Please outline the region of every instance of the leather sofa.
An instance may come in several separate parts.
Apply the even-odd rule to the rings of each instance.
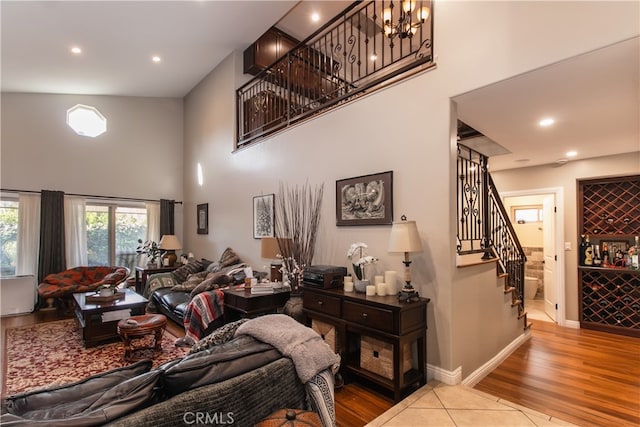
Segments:
[[[73,293],[94,291],[104,284],[117,285],[126,280],[130,272],[127,267],[115,266],[80,266],[45,276],[42,282],[38,286],[38,293],[41,298],[45,299],[51,308],[55,298],[69,298]]]
[[[322,370],[304,385],[300,379],[292,359],[283,356],[273,347],[248,335],[234,335],[236,325],[229,324],[209,340],[209,346],[199,344],[189,355],[166,363],[155,369],[151,369],[151,361],[143,361],[63,386],[23,393],[3,399],[0,424],[4,426],[82,426],[107,424],[113,426],[150,426],[203,425],[195,420],[207,419],[206,425],[228,425],[251,426],[282,408],[312,410],[319,414],[325,426],[335,426],[333,391],[333,375],[330,368]]]

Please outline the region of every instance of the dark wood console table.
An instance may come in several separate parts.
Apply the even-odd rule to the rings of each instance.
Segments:
[[[341,289],[321,289],[305,287],[303,293],[303,306],[305,314],[311,323],[315,320],[335,326],[337,350],[342,356],[341,370],[346,374],[353,374],[373,382],[393,392],[394,400],[398,401],[408,392],[426,383],[426,350],[427,306],[429,299],[421,298],[416,302],[399,302],[397,296],[367,296],[361,293],[345,292]],[[362,349],[366,343],[368,347],[372,343],[381,343],[389,349],[391,356],[389,360],[381,360],[380,364],[388,363],[389,368],[384,372],[372,367],[363,356]]]

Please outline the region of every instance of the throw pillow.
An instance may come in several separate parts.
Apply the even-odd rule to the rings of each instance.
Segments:
[[[172,287],[172,291],[190,292],[200,284],[206,277],[208,273],[205,271],[200,272],[189,275],[186,281],[182,283],[176,285]]]
[[[208,265],[206,269],[207,272],[215,272],[220,271],[220,263],[217,261],[215,261]]]
[[[232,279],[224,273],[220,272],[210,273],[205,280],[204,280],[193,289],[190,294],[191,298],[200,293],[212,290],[231,283]]]
[[[196,259],[192,259],[186,264],[171,272],[175,279],[177,284],[185,282],[190,274],[196,273],[202,271],[204,268],[202,262]]]
[[[241,324],[249,320],[246,318],[223,325],[193,345],[188,354],[193,354],[224,343],[233,338],[236,330]]]
[[[240,263],[240,259],[238,255],[231,248],[227,248],[223,253],[219,261],[220,267],[221,268],[223,268],[231,265]]]

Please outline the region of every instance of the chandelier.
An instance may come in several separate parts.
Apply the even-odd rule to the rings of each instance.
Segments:
[[[401,10],[397,11],[393,1],[390,2],[389,7],[383,9],[382,20],[384,25],[382,30],[387,38],[391,39],[398,36],[402,39],[407,38],[411,38],[425,22],[428,18],[430,14],[430,10],[428,6],[423,6],[423,1],[420,1],[420,6],[416,8],[418,1],[414,0],[402,0],[399,2]]]

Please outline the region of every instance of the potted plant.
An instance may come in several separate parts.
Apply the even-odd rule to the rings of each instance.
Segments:
[[[357,279],[354,284],[355,291],[362,293],[366,291],[366,286],[370,284],[370,281],[365,277],[366,273],[365,266],[378,262],[378,259],[367,254],[367,244],[360,242],[351,245],[347,254],[348,258],[352,263],[353,269]]]
[[[154,241],[149,240],[143,243],[142,239],[138,239],[139,244],[136,250],[136,253],[144,255],[147,257],[147,267],[153,267],[157,266],[157,259],[160,255],[162,251],[159,247],[158,243]]]

